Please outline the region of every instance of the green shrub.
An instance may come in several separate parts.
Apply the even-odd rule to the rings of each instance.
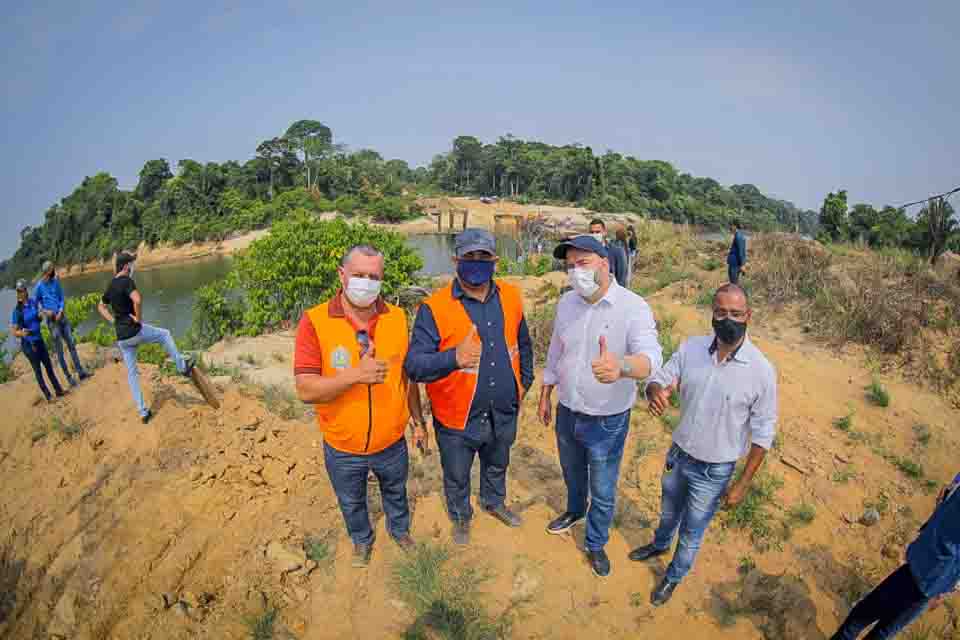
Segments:
[[[239,333],[242,328],[243,308],[241,297],[233,292],[235,288],[235,278],[229,276],[210,284],[202,286],[196,290],[192,313],[192,321],[189,334],[194,344],[202,348],[209,346],[227,336]]]
[[[791,523],[798,524],[809,524],[815,519],[816,513],[815,507],[811,504],[804,502],[791,508],[788,514]]]
[[[748,530],[754,545],[762,551],[778,544],[776,531],[772,524],[773,519],[768,507],[773,501],[776,493],[783,485],[782,479],[761,470],[754,478],[743,500],[734,507],[723,512],[723,526],[730,528]]]
[[[704,270],[709,271],[714,271],[722,265],[721,261],[713,257],[711,257],[704,261],[702,266]]]
[[[833,422],[834,427],[842,431],[849,433],[853,426],[853,419],[854,413],[851,409],[849,413],[842,417],[836,418]]]
[[[913,428],[918,443],[924,446],[928,445],[932,436],[931,432],[928,426],[924,424],[916,424]]]
[[[376,246],[386,257],[383,293],[387,298],[403,287],[415,283],[415,274],[422,266],[422,259],[405,244],[403,237],[394,232],[360,223],[352,224],[342,219],[322,221],[310,216],[299,214],[275,224],[270,234],[256,241],[236,261],[229,283],[203,292],[203,308],[211,311],[211,324],[197,328],[195,332],[209,340],[222,330],[239,327],[239,332],[255,335],[269,328],[297,320],[305,310],[332,296],[341,287],[337,271],[341,257],[350,246],[363,243]],[[238,298],[234,307],[228,298],[228,290],[236,282]],[[236,320],[235,310],[243,308],[242,320]]]
[[[890,402],[890,397],[889,393],[879,381],[875,379],[871,383],[866,389],[868,399],[873,403],[881,407],[888,407]]]
[[[10,380],[12,375],[10,362],[11,356],[6,347],[6,343],[8,339],[8,334],[4,332],[0,332],[0,385]]]
[[[497,275],[515,275],[542,276],[549,272],[553,266],[553,260],[552,256],[545,254],[538,256],[527,255],[518,260],[503,257],[498,261],[496,271]]]

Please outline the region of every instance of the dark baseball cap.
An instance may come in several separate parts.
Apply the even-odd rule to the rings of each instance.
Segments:
[[[476,251],[483,251],[492,255],[496,255],[496,246],[495,239],[492,233],[486,230],[477,228],[468,228],[457,235],[455,242],[456,257],[462,258],[465,254]]]
[[[591,235],[578,235],[563,241],[556,246],[553,254],[556,259],[564,260],[568,249],[573,248],[594,253],[605,259],[609,257],[607,249],[604,245]]]
[[[116,272],[120,271],[127,265],[136,261],[137,257],[135,254],[125,251],[118,254],[116,260]]]

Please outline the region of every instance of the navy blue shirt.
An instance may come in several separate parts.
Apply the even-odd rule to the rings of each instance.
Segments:
[[[615,277],[618,283],[625,288],[629,288],[629,283],[627,282],[628,268],[626,253],[626,248],[619,243],[615,241],[607,244],[609,267],[610,265],[610,271]]]
[[[907,562],[918,587],[927,597],[932,598],[953,591],[960,579],[960,496],[955,489],[936,509],[915,540],[907,549]]]
[[[41,324],[38,305],[36,298],[30,298],[22,305],[18,304],[13,310],[10,324],[18,329],[26,329],[30,332],[28,336],[21,338],[21,341],[26,341],[34,344],[38,342],[42,339],[41,332]]]
[[[452,286],[454,297],[460,300],[477,331],[483,347],[476,389],[465,430],[448,430],[481,443],[492,440],[491,429],[515,428],[519,403],[518,392],[504,333],[504,317],[498,287],[494,281],[486,300],[480,301],[466,295],[455,279]],[[455,348],[439,351],[440,335],[431,309],[424,303],[418,310],[404,367],[409,378],[416,383],[430,383],[445,377],[457,369]],[[533,348],[525,318],[520,323],[518,338],[521,380],[524,390],[533,384]],[[435,426],[447,429],[434,418]]]
[[[730,250],[728,254],[727,263],[732,266],[743,266],[746,262],[746,239],[743,233],[738,229],[734,235]]]

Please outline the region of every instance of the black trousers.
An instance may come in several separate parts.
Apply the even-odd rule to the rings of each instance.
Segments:
[[[877,623],[864,640],[881,640],[892,637],[923,613],[930,599],[922,593],[917,585],[908,565],[904,564],[889,576],[854,607],[844,622],[831,640],[856,640],[862,631],[875,622]]]
[[[51,397],[50,391],[45,383],[41,370],[41,365],[45,368],[57,395],[63,395],[63,390],[55,374],[49,353],[43,341],[41,340],[34,342],[26,340],[21,340],[21,349],[29,361],[33,369],[38,384],[45,397],[49,400]]]

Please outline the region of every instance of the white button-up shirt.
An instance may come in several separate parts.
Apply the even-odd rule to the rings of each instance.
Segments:
[[[720,463],[735,461],[748,451],[752,443],[769,450],[774,441],[777,416],[777,382],[775,368],[747,337],[736,352],[722,362],[717,362],[717,353],[713,346],[714,336],[696,336],[684,341],[665,366],[649,378],[649,382],[666,387],[678,381],[682,412],[681,420],[673,435],[673,442],[691,456],[703,462]]]
[[[662,351],[657,338],[656,324],[651,309],[642,297],[612,281],[603,299],[591,304],[574,291],[567,292],[558,303],[543,381],[544,385],[556,385],[558,389],[558,401],[572,411],[594,416],[607,416],[622,413],[635,405],[638,381],[632,378],[622,378],[611,384],[600,383],[592,372],[592,362],[599,357],[599,337],[605,336],[608,351],[620,359],[627,355],[647,355],[653,372],[662,365]]]

